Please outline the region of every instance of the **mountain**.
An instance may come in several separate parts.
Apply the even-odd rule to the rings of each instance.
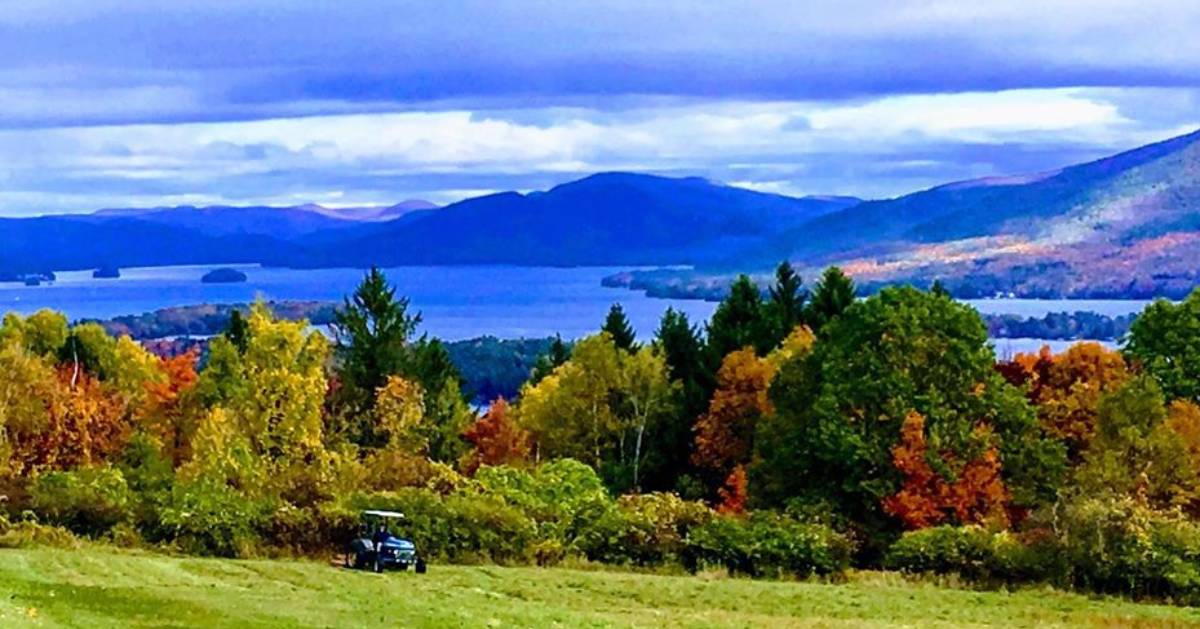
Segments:
[[[780,234],[766,247],[743,252],[724,263],[741,268],[761,268],[784,257],[813,268],[835,263],[844,266],[864,282],[912,281],[922,283],[938,277],[964,294],[1008,292],[1029,296],[1123,296],[1180,295],[1200,281],[1200,130],[1095,161],[1038,174],[957,182],[889,200],[868,201],[847,210],[828,213]]]
[[[390,206],[378,207],[374,206],[333,208],[312,204],[299,207],[333,218],[352,221],[390,221],[408,215],[425,211],[439,209],[439,205],[420,199],[410,199]]]
[[[253,234],[210,235],[185,226],[165,224],[135,216],[119,215],[107,217],[83,216],[51,216],[21,219],[0,219],[0,271],[20,273],[112,267],[221,263],[258,262],[268,258],[290,258],[300,256],[297,246],[277,238]]]
[[[439,264],[605,265],[628,264],[693,264],[715,259],[733,250],[764,243],[771,236],[825,214],[856,205],[860,200],[846,197],[794,198],[722,185],[700,178],[672,178],[630,173],[602,173],[555,187],[547,191],[524,194],[508,192],[470,199],[373,228],[355,230],[355,237],[339,238],[331,245],[327,237],[309,240],[312,249],[324,247],[327,253],[315,262],[323,265],[340,259],[358,265]]]

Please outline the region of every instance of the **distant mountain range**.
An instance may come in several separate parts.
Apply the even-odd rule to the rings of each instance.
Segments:
[[[709,296],[719,293],[735,270],[765,270],[783,258],[793,261],[810,275],[829,263],[842,265],[865,287],[896,282],[926,284],[938,278],[958,295],[976,296],[1006,293],[1035,297],[1134,297],[1184,294],[1200,282],[1200,131],[1099,160],[1040,174],[957,182],[889,200],[863,201],[850,197],[790,197],[728,186],[698,178],[672,178],[630,173],[601,173],[539,192],[492,194],[439,207],[419,200],[384,208],[264,207],[193,207],[103,210],[93,214],[0,220],[0,274],[135,265],[254,262],[295,267],[463,264],[571,265],[691,265],[700,270],[626,273],[608,283],[647,289],[659,295]]]
[[[251,262],[294,267],[495,264],[542,265],[702,264],[746,247],[762,246],[781,233],[817,217],[861,203],[859,199],[846,197],[795,198],[731,187],[697,178],[678,179],[638,174],[603,173],[528,195],[510,192],[469,199],[443,207],[420,201],[409,201],[386,208],[333,209],[311,204],[288,207],[193,207],[108,209],[85,215],[58,215],[24,219],[0,219],[0,273],[9,276],[49,270],[70,270],[109,266]]]

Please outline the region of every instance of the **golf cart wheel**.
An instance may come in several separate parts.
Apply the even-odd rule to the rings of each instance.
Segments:
[[[415,564],[415,572],[418,574],[425,574],[427,570],[426,562],[422,559],[418,559]]]

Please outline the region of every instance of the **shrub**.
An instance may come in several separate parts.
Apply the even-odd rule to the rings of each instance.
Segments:
[[[783,515],[769,512],[756,512],[745,518],[721,516],[690,530],[687,539],[685,566],[692,570],[704,565],[717,565],[725,567],[729,572],[758,576],[787,574],[801,576],[839,572],[848,567],[853,548],[848,539],[825,525],[802,522]]]
[[[242,557],[260,555],[262,542],[258,532],[263,529],[275,507],[272,501],[252,499],[223,483],[202,479],[197,481],[175,484],[169,501],[160,514],[160,529],[154,533],[156,538],[176,542],[185,552],[231,557]]]
[[[1048,543],[1024,542],[1011,532],[994,532],[977,525],[959,526],[946,525],[907,532],[890,547],[884,559],[885,567],[912,573],[956,574],[966,578],[981,581],[1002,580],[1012,582],[1043,580],[1054,576],[1057,552],[1051,539]]]
[[[429,488],[403,488],[398,491],[355,495],[346,504],[356,512],[368,508],[394,510],[405,513],[406,519],[398,533],[411,536],[421,551],[430,558],[455,562],[493,561],[499,563],[530,562],[537,537],[535,523],[517,508],[491,496],[453,494],[446,497]]]
[[[32,482],[29,489],[32,508],[47,522],[64,527],[78,534],[93,536],[102,535],[121,522],[130,522],[133,518],[132,507],[135,500],[121,472],[111,468],[87,468],[68,472],[50,472],[37,477]]]
[[[681,560],[686,538],[691,528],[707,523],[713,516],[712,511],[702,503],[684,500],[671,493],[651,493],[647,494],[622,496],[617,502],[617,508],[608,511],[584,528],[574,546],[590,560],[612,563],[654,566]]]
[[[262,537],[265,544],[274,550],[286,552],[293,555],[325,555],[342,551],[348,542],[354,537],[359,525],[358,513],[330,503],[323,503],[312,507],[300,508],[286,504],[272,511],[263,523]]]
[[[1077,587],[1104,592],[1125,593],[1140,596],[1168,597],[1190,604],[1200,603],[1200,525],[1177,513],[1156,511],[1130,498],[1086,499],[1067,506],[1062,517],[1063,544],[1067,562],[1071,567],[1070,582]]]
[[[0,514],[0,548],[23,548],[37,546],[48,546],[62,548],[76,548],[81,545],[80,540],[64,527],[41,524],[34,520],[21,520],[14,523]]]

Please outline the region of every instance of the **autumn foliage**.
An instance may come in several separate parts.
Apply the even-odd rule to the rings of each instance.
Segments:
[[[463,438],[472,445],[472,449],[466,454],[460,464],[461,471],[472,476],[481,466],[509,465],[520,464],[528,458],[530,451],[529,435],[513,420],[511,408],[507,401],[499,397],[490,406],[487,412],[464,432]]]
[[[727,474],[736,466],[748,462],[753,450],[753,437],[758,418],[773,412],[768,394],[771,381],[775,373],[773,362],[758,357],[751,348],[732,352],[726,356],[717,375],[717,387],[706,413],[698,419],[694,429],[695,439],[694,463],[699,466]]]
[[[936,525],[949,520],[959,524],[975,524],[1005,520],[1004,508],[1009,497],[1000,475],[1001,470],[998,451],[993,447],[988,447],[983,453],[964,464],[959,464],[955,456],[949,453],[933,453],[941,467],[957,471],[956,478],[949,480],[931,466],[929,447],[925,433],[925,418],[913,411],[904,419],[899,440],[892,452],[894,467],[904,476],[901,490],[883,501],[884,511],[902,521],[906,528],[915,529]]]

